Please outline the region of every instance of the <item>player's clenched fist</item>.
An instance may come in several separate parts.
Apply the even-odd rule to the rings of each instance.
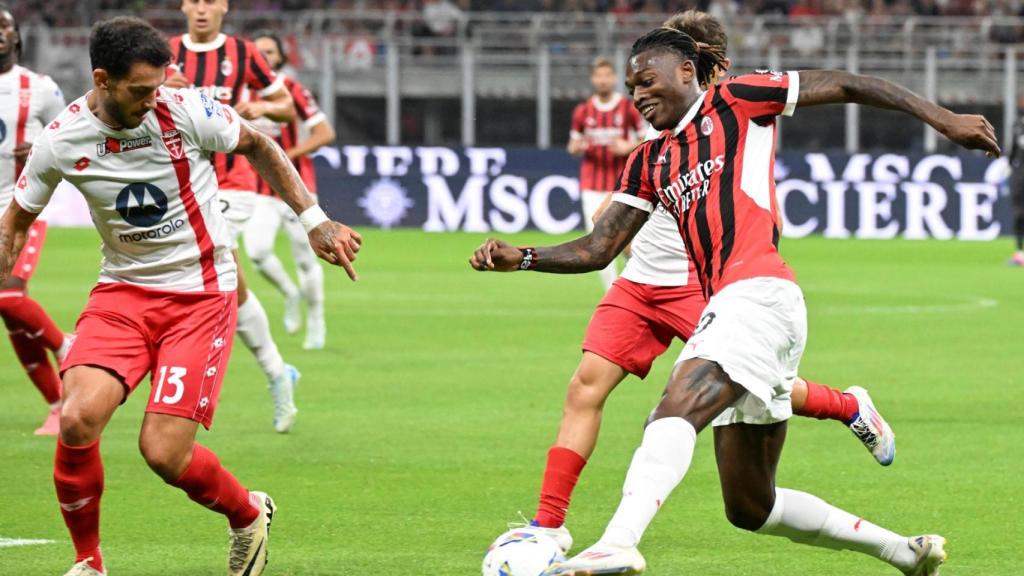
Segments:
[[[994,128],[985,117],[979,115],[961,114],[953,114],[952,119],[941,126],[942,133],[952,141],[968,149],[977,149],[985,151],[987,156],[998,157],[1001,152],[996,139]]]
[[[501,240],[495,239],[489,239],[480,246],[469,261],[472,267],[479,271],[493,271],[508,272],[518,270],[523,259],[523,254],[521,250]]]
[[[318,257],[332,264],[343,267],[353,281],[357,280],[358,276],[352,264],[356,259],[362,244],[362,239],[361,235],[347,226],[333,221],[324,221],[308,233],[311,246]]]

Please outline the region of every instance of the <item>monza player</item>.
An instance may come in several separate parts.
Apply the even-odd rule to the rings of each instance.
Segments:
[[[35,435],[56,435],[59,430],[61,383],[57,372],[49,357],[50,352],[59,360],[65,355],[71,340],[61,331],[39,303],[27,295],[27,285],[36,269],[46,235],[46,222],[37,219],[28,232],[25,246],[13,268],[12,274],[0,285],[0,311],[16,356],[27,374],[49,405],[49,412],[43,424],[35,431]],[[50,77],[36,73],[18,65],[22,45],[18,23],[7,5],[0,4],[0,211],[5,210],[13,197],[16,178],[20,174],[34,139],[42,130],[65,106],[62,92]]]
[[[791,410],[789,395],[806,339],[806,310],[795,277],[778,253],[773,178],[775,117],[803,106],[850,102],[902,111],[915,116],[964,147],[999,154],[992,127],[983,117],[955,114],[885,80],[837,71],[808,71],[741,76],[703,91],[725,55],[672,28],[651,30],[633,45],[627,79],[642,115],[663,134],[632,152],[613,202],[589,236],[557,246],[519,249],[495,240],[474,256],[475,268],[508,271],[524,268],[561,274],[600,269],[631,240],[659,202],[676,218],[708,303],[648,423],[627,475],[619,508],[598,543],[553,570],[549,574],[640,574],[646,565],[636,546],[658,509],[687,472],[698,432],[713,424],[715,449],[727,518],[738,528],[817,546],[858,551],[880,559],[912,576],[934,576],[946,557],[941,536],[904,537],[845,512],[808,493],[775,487],[775,474]]]
[[[199,424],[210,428],[231,350],[236,313],[236,265],[231,255],[229,232],[217,202],[217,180],[208,156],[211,151],[245,155],[261,175],[270,181],[300,218],[318,255],[356,277],[352,263],[362,241],[357,233],[326,218],[277,144],[240,120],[234,110],[194,90],[176,90],[162,86],[171,54],[164,38],[151,25],[137,18],[121,17],[96,24],[89,39],[94,88],[62,111],[36,140],[12,202],[0,221],[0,282],[8,277],[14,259],[38,213],[45,207],[60,179],[66,179],[84,194],[103,244],[100,277],[77,324],[77,340],[62,364],[64,392],[54,467],[56,494],[76,551],[75,563],[66,576],[103,576],[106,572],[100,547],[99,520],[104,481],[99,442],[102,431],[117,408],[149,373],[153,384],[139,436],[140,452],[153,471],[169,484],[183,490],[190,499],[226,517],[230,527],[229,576],[262,574],[274,504],[267,494],[248,490],[221,465],[214,453],[194,441]]]
[[[298,331],[301,323],[300,300],[305,300],[307,308],[306,334],[302,348],[310,350],[321,349],[325,346],[326,328],[324,313],[324,278],[323,271],[310,248],[304,231],[292,212],[265,181],[260,180],[258,186],[259,198],[252,216],[244,231],[246,253],[257,268],[285,297],[285,325],[287,332],[293,334]],[[276,123],[265,118],[257,119],[253,124],[275,139],[292,161],[311,194],[316,195],[316,178],[311,153],[334,142],[336,135],[331,123],[321,110],[310,92],[299,81],[281,71],[287,62],[287,54],[280,38],[271,31],[261,31],[252,36],[254,45],[259,49],[270,66],[281,78],[295,105],[296,117],[287,124]],[[287,235],[298,272],[299,288],[292,282],[274,251],[274,240],[282,227]]]
[[[242,117],[248,120],[264,117],[277,122],[290,122],[294,116],[292,100],[281,79],[277,77],[252,43],[247,40],[221,33],[223,18],[228,10],[228,0],[182,0],[182,12],[187,16],[188,32],[171,39],[172,69],[178,72],[167,79],[168,86],[178,88],[192,86],[204,91],[208,97],[235,108]],[[297,369],[284,361],[272,336],[266,312],[253,292],[248,288],[239,266],[239,284],[238,336],[255,357],[267,377],[274,406],[273,426],[277,432],[286,433],[292,428],[297,412],[294,402],[294,389],[300,376]],[[257,175],[245,158],[215,153],[210,157],[216,169],[220,192],[219,199],[228,224],[235,261],[239,261],[237,242],[257,203]]]
[[[570,382],[556,443],[548,453],[537,510],[530,524],[555,539],[566,552],[571,548],[573,538],[564,524],[572,493],[596,444],[605,401],[629,373],[645,378],[655,358],[665,352],[674,337],[686,342],[692,335],[707,302],[673,216],[660,204],[632,241],[632,255],[622,273],[598,305],[588,325],[581,361]],[[795,415],[835,420],[847,425],[883,467],[892,463],[895,455],[895,435],[875,407],[866,389],[851,386],[845,393],[798,377],[794,383],[790,401]],[[689,33],[699,41],[726,49],[727,38],[720,22],[706,13],[690,9],[669,19],[662,25]],[[726,57],[713,76],[713,82],[725,77],[730,62]],[[657,138],[660,132],[652,127],[647,139]]]
[[[1017,267],[1024,267],[1024,117],[1019,117],[1015,123],[1011,148],[1007,156],[1010,171],[1009,184],[1013,213],[1016,251],[1007,264]]]
[[[616,187],[618,177],[624,167],[626,157],[639,142],[638,135],[644,130],[644,123],[630,99],[614,90],[618,80],[614,65],[608,58],[598,57],[591,65],[591,83],[595,94],[575,107],[572,118],[570,137],[567,147],[568,152],[574,156],[581,156],[580,183],[583,218],[587,232],[592,231],[594,215],[605,199]],[[614,261],[599,272],[605,291],[609,289],[618,274]]]

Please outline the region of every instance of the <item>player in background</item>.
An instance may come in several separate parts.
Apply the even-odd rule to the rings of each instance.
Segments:
[[[307,307],[306,334],[303,347],[307,349],[321,349],[325,346],[326,330],[324,311],[324,280],[323,271],[310,248],[303,229],[292,213],[265,181],[260,180],[258,191],[260,196],[252,217],[244,231],[246,253],[257,268],[285,297],[285,329],[292,335],[299,330],[301,323],[300,301],[304,299]],[[254,122],[255,126],[275,139],[292,161],[312,195],[316,196],[316,179],[311,153],[335,141],[336,135],[331,123],[319,108],[311,93],[292,76],[282,73],[288,59],[283,43],[272,31],[261,31],[252,36],[253,41],[275,73],[282,77],[295,105],[296,118],[286,124],[275,123],[263,118]],[[274,251],[274,240],[282,226],[288,238],[298,272],[299,288],[293,283]]]
[[[0,282],[5,280],[36,216],[45,207],[62,178],[83,192],[102,242],[103,260],[99,279],[77,324],[77,340],[62,365],[65,392],[53,473],[57,496],[76,551],[75,564],[66,576],[103,576],[106,572],[100,545],[99,518],[104,476],[98,441],[108,420],[148,373],[154,383],[139,434],[140,451],[153,471],[194,501],[227,517],[230,527],[229,576],[255,576],[263,573],[274,503],[265,493],[249,491],[221,465],[214,453],[194,441],[199,424],[210,428],[229,359],[237,310],[236,265],[231,255],[229,232],[219,207],[216,175],[208,159],[210,151],[244,155],[299,216],[318,255],[356,277],[352,263],[361,244],[359,235],[325,216],[280,148],[269,138],[239,119],[236,111],[194,90],[176,90],[162,86],[171,54],[161,33],[138,18],[122,17],[96,24],[89,39],[94,88],[62,111],[36,140],[12,202],[0,220]]]
[[[34,433],[38,435],[57,435],[59,428],[61,381],[48,353],[54,354],[58,361],[65,355],[71,340],[58,327],[38,302],[27,295],[27,285],[36,269],[45,238],[47,229],[45,221],[37,220],[28,233],[28,238],[11,275],[0,285],[0,312],[18,360],[51,408],[44,422]],[[18,65],[21,49],[20,31],[12,12],[6,5],[0,4],[0,211],[5,210],[13,197],[16,179],[23,167],[34,139],[42,130],[65,106],[63,95],[52,79]]]
[[[1019,116],[1014,126],[1013,138],[1008,158],[1008,164],[1011,171],[1009,181],[1010,194],[1013,211],[1015,240],[1016,251],[1008,263],[1012,266],[1024,267],[1024,116]]]
[[[557,540],[567,553],[573,540],[564,524],[571,497],[581,473],[596,446],[605,400],[629,373],[644,379],[654,360],[670,346],[672,339],[689,340],[707,303],[674,218],[660,205],[633,239],[633,253],[621,275],[602,299],[588,324],[581,361],[570,382],[556,443],[548,452],[537,509],[530,524]],[[849,427],[883,467],[892,463],[895,455],[895,435],[875,407],[868,392],[857,386],[844,392],[797,377],[790,398],[795,415],[838,421]],[[668,19],[663,26],[688,33],[698,41],[726,49],[727,37],[719,21],[706,13],[689,9]],[[727,57],[715,72],[713,83],[725,78],[730,63]],[[647,139],[657,138],[661,133],[652,127]]]
[[[567,149],[570,154],[582,158],[580,176],[581,201],[585,227],[588,232],[593,230],[593,217],[604,199],[614,190],[628,155],[639,142],[638,137],[644,131],[644,123],[630,100],[615,90],[618,80],[614,65],[608,58],[596,58],[591,67],[591,81],[594,93],[591,97],[577,105],[573,113],[570,136]],[[605,290],[609,290],[617,275],[615,261],[599,272]]]
[[[776,250],[773,155],[775,117],[803,106],[849,102],[902,111],[919,118],[963,147],[999,154],[992,126],[981,116],[955,114],[887,81],[840,71],[808,71],[740,76],[702,92],[725,55],[675,30],[660,27],[633,43],[627,79],[640,112],[662,135],[632,152],[614,201],[589,236],[557,246],[519,249],[495,240],[472,258],[475,268],[507,271],[526,269],[559,273],[578,273],[602,268],[635,236],[656,204],[663,203],[676,220],[709,301],[694,335],[687,344],[659,402],[651,414],[625,480],[622,502],[600,541],[548,574],[638,574],[646,564],[636,547],[655,513],[689,469],[698,431],[713,424],[720,481],[728,520],[739,528],[816,546],[857,551],[877,558],[912,576],[936,576],[946,556],[941,536],[904,537],[852,515],[807,493],[776,487],[775,476],[790,413],[789,393],[806,340],[806,310],[793,274]]]
[[[228,10],[228,0],[182,0],[182,12],[187,16],[188,32],[171,39],[172,70],[178,70],[166,80],[169,87],[198,87],[210,97],[235,108],[247,121],[264,117],[276,122],[290,122],[294,116],[292,100],[281,78],[277,77],[251,42],[221,33],[223,19]],[[294,402],[294,389],[300,375],[297,369],[284,361],[272,336],[266,312],[253,292],[248,288],[239,266],[239,287],[238,336],[254,355],[268,379],[275,410],[273,424],[276,431],[283,433],[292,429],[297,412]],[[211,159],[216,169],[221,194],[220,199],[231,234],[235,260],[239,262],[237,242],[257,203],[257,176],[245,158],[213,153]]]

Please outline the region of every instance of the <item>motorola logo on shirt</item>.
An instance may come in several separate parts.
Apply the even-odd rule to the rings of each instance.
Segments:
[[[0,120],[0,143],[2,143],[6,140],[7,130],[5,122],[1,119]]]
[[[185,222],[180,218],[160,224],[167,211],[168,201],[166,194],[156,186],[148,183],[132,183],[121,190],[116,200],[116,209],[125,221],[134,226],[147,229],[118,235],[122,243],[134,243],[147,240],[155,240],[169,236],[184,226]]]

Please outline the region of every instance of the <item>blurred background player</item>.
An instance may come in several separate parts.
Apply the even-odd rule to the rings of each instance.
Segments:
[[[228,10],[228,0],[182,0],[182,11],[188,20],[188,32],[171,39],[172,69],[179,71],[167,79],[167,86],[177,88],[192,86],[200,88],[210,97],[235,108],[241,116],[249,120],[264,117],[276,122],[290,122],[294,116],[292,101],[282,78],[278,78],[251,42],[221,33],[223,19]],[[284,433],[292,428],[297,412],[294,402],[294,388],[300,376],[297,369],[284,361],[271,334],[266,312],[255,295],[247,286],[239,265],[238,300],[238,336],[254,355],[267,377],[275,408],[273,424],[276,431]],[[220,191],[220,200],[231,234],[235,261],[239,261],[237,242],[257,203],[257,176],[245,158],[213,153],[211,159],[216,169]],[[260,100],[251,99],[254,92]]]
[[[259,199],[252,216],[244,231],[246,253],[257,268],[285,297],[284,323],[287,332],[292,335],[299,330],[301,323],[300,300],[305,300],[307,308],[305,349],[321,349],[325,346],[326,328],[324,316],[324,280],[323,271],[309,245],[305,232],[292,211],[264,181],[259,180]],[[294,103],[296,116],[291,122],[284,124],[273,122],[266,118],[257,119],[254,125],[275,139],[292,161],[311,194],[316,195],[316,178],[311,153],[335,141],[336,133],[330,122],[322,112],[309,90],[289,74],[282,72],[288,60],[284,45],[277,35],[269,31],[262,31],[252,35],[253,42],[271,67],[281,78]],[[274,240],[282,226],[289,240],[298,275],[298,288],[291,280],[274,251]]]
[[[35,138],[65,106],[62,90],[47,76],[38,74],[18,65],[21,48],[20,30],[14,16],[6,5],[0,4],[0,212],[6,209],[13,197],[16,179],[21,172]],[[17,357],[28,375],[50,406],[49,414],[43,424],[34,433],[38,435],[56,435],[59,431],[59,419],[61,384],[58,374],[48,355],[52,353],[60,360],[66,353],[70,341],[38,303],[27,295],[27,284],[35,271],[45,239],[47,226],[44,221],[36,220],[28,233],[28,238],[13,272],[0,286],[0,312]]]
[[[570,136],[567,149],[570,154],[582,158],[580,173],[580,185],[584,224],[588,232],[594,229],[593,217],[607,196],[615,190],[627,156],[639,142],[638,137],[644,130],[644,122],[630,100],[615,90],[618,80],[614,65],[608,58],[600,57],[594,60],[591,69],[591,81],[594,91],[594,95],[577,105],[573,113]],[[617,275],[616,265],[614,261],[599,272],[605,290],[609,290]]]
[[[1009,184],[1013,213],[1016,248],[1014,255],[1009,262],[1010,266],[1024,267],[1024,116],[1019,116],[1014,126],[1014,133],[1010,151],[1008,155],[1008,161],[1010,172]]]

